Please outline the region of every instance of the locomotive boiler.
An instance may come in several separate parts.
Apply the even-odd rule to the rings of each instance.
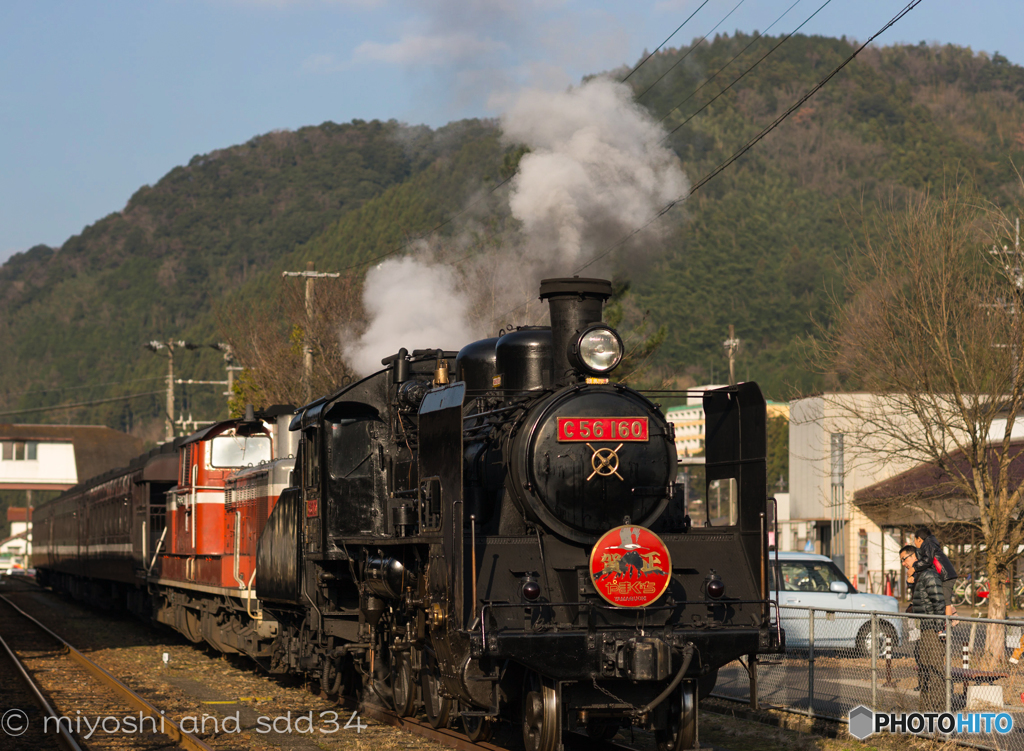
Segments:
[[[691,524],[678,474],[672,427],[650,397],[609,379],[624,354],[621,338],[601,317],[612,286],[606,280],[567,278],[542,281],[540,296],[549,303],[551,327],[524,327],[447,352],[429,349],[402,350],[382,360],[382,370],[299,409],[290,427],[300,435],[291,485],[282,492],[259,538],[254,585],[262,608],[277,626],[265,663],[271,671],[316,674],[328,693],[362,692],[406,715],[421,709],[436,728],[459,719],[472,740],[484,738],[500,718],[520,723],[528,751],[555,751],[569,729],[607,737],[626,724],[652,728],[663,750],[695,746],[698,700],[712,690],[719,667],[741,656],[782,650],[783,635],[770,616],[765,461],[765,402],[755,383],[704,392],[707,480],[732,498],[727,515],[698,526]]]

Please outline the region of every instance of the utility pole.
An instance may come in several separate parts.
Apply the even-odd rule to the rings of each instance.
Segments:
[[[983,307],[1001,308],[1014,317],[1015,330],[1020,323],[1016,320],[1018,307],[1024,298],[1024,259],[1021,254],[1020,241],[1020,217],[1015,220],[1015,236],[1014,247],[1012,251],[1004,244],[1000,251],[994,244],[989,253],[1000,258],[1005,276],[1014,288],[1018,304],[1002,299],[994,303],[983,303]],[[1010,345],[998,344],[993,346],[1004,348],[1008,346],[1011,350],[1011,360],[1015,381],[1020,367],[1019,359],[1021,354],[1018,350],[1017,331],[1014,332]]]
[[[165,407],[165,442],[174,440],[175,412],[174,387],[175,383],[182,384],[207,384],[228,385],[230,390],[230,386],[233,380],[233,375],[229,365],[227,381],[206,381],[178,379],[174,379],[174,351],[177,346],[190,350],[208,347],[225,353],[225,361],[230,363],[232,355],[230,346],[224,343],[206,344],[197,344],[180,340],[170,340],[163,342],[154,340],[142,346],[154,352],[167,349],[168,359],[167,389]]]
[[[305,387],[305,397],[307,402],[311,401],[312,395],[312,344],[310,334],[314,312],[314,280],[318,278],[338,278],[342,274],[329,272],[316,272],[314,262],[308,262],[306,271],[292,272],[286,271],[282,273],[282,277],[302,277],[306,278],[305,289],[305,307],[307,323],[304,333],[304,366],[303,375]]]
[[[729,338],[723,343],[727,353],[729,364],[729,385],[735,385],[736,381],[735,374],[735,356],[740,344],[740,340],[735,337],[734,325],[729,324]]]
[[[174,348],[179,347],[194,348],[196,345],[191,345],[183,340],[170,340],[163,342],[154,340],[144,345],[148,349],[155,352],[163,349],[167,349],[168,360],[167,389],[165,407],[165,441],[170,443],[174,438]]]

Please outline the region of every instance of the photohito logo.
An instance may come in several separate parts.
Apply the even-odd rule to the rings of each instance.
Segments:
[[[1013,717],[1008,713],[983,713],[955,714],[946,712],[940,713],[877,713],[861,704],[850,711],[848,717],[850,734],[861,741],[875,733],[884,732],[917,734],[938,732],[943,734],[960,733],[970,734],[981,733],[992,733],[1007,734],[1013,730]]]

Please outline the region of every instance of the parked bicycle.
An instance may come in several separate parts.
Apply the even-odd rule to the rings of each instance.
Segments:
[[[952,605],[965,605],[973,607],[981,603],[988,595],[989,589],[987,577],[983,574],[974,575],[968,574],[958,578],[953,586]]]
[[[958,578],[954,586],[952,601],[952,605],[967,605],[971,607],[981,605],[987,600],[990,589],[988,577],[984,573],[973,576],[969,574]],[[1014,581],[1013,592],[1014,599],[1018,602],[1024,601],[1024,577],[1019,577]],[[1010,584],[1008,579],[1004,584]]]

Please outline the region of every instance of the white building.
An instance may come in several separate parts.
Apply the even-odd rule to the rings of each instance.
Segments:
[[[901,420],[900,429],[911,435],[923,431],[912,417],[901,417],[897,399],[866,393],[827,393],[790,402],[790,470],[789,538],[780,532],[780,550],[812,550],[840,560],[848,577],[861,590],[880,592],[886,573],[901,574],[897,552],[915,527],[958,517],[934,504],[906,504],[883,513],[864,502],[896,483],[928,483],[926,475],[934,469],[887,449],[884,432],[871,429],[872,424],[891,425]],[[1013,436],[1024,438],[1024,421],[1018,421]],[[992,434],[1001,436],[1003,426],[995,424]]]
[[[139,439],[103,426],[75,426],[0,424],[0,490],[64,490],[111,469],[126,465],[129,460],[142,452],[143,442]]]
[[[144,445],[140,439],[103,426],[75,426],[0,424],[0,490],[25,491],[25,508],[8,508],[8,520],[11,524],[11,534],[0,538],[0,570],[11,567],[15,562],[26,567],[31,553],[31,508],[40,498],[40,491],[62,491],[107,471],[127,465],[131,459],[142,453]],[[12,512],[19,518],[12,519]]]
[[[15,568],[28,568],[29,558],[31,551],[31,510],[23,507],[12,507],[7,509],[7,521],[9,525],[9,536],[0,540],[0,572],[5,572]]]
[[[685,405],[668,408],[665,412],[666,419],[674,426],[674,433],[677,455],[680,460],[703,454],[705,439],[705,417],[702,398],[703,391],[724,387],[724,385],[703,385],[689,391]],[[789,417],[789,404],[767,401],[767,415],[769,419],[780,416]]]

